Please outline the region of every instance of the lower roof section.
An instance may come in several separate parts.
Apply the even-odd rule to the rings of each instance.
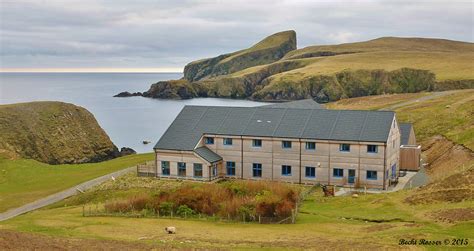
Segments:
[[[194,149],[194,152],[202,158],[209,162],[211,164],[216,162],[222,160],[222,157],[209,149],[210,148],[204,147],[201,147]]]

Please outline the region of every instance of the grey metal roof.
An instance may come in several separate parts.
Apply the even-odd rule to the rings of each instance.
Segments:
[[[391,111],[368,111],[313,109],[289,108],[238,107],[185,106],[155,146],[156,149],[184,150],[194,150],[203,134],[211,134],[245,136],[262,136],[288,138],[316,139],[327,140],[352,141],[386,142],[395,113]]]
[[[313,109],[324,109],[324,106],[316,102],[315,100],[311,99],[302,99],[304,100],[299,100],[273,104],[261,106],[263,108],[294,108]]]
[[[407,145],[409,141],[410,131],[411,133],[412,128],[412,124],[410,123],[399,123],[399,125],[401,136],[401,140],[400,144],[403,145]]]
[[[201,147],[194,149],[194,152],[204,159],[210,163],[213,163],[223,159],[222,158],[220,155],[219,155],[210,150],[209,148],[205,147]]]

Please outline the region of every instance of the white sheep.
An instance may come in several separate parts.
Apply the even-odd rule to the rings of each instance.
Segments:
[[[170,226],[169,227],[165,227],[165,231],[169,234],[176,234],[176,227]]]

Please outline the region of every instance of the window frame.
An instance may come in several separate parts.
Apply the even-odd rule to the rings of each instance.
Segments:
[[[262,173],[263,165],[260,163],[252,163],[252,177],[256,178],[260,178],[262,177]],[[258,173],[259,171],[259,175],[255,175],[257,171]]]
[[[187,162],[177,162],[177,176],[182,177],[186,177],[187,175],[186,168],[187,170],[186,163]],[[182,171],[184,170],[184,175],[180,175],[181,171]],[[181,167],[180,164],[183,164]],[[184,166],[184,169],[183,168]]]
[[[236,163],[233,161],[226,161],[226,176],[235,176],[236,174]],[[229,174],[229,170],[233,170],[233,174]],[[232,164],[230,167],[229,164]]]
[[[292,176],[292,169],[291,165],[282,165],[281,168],[281,175],[284,176]]]
[[[233,139],[231,138],[223,138],[223,145],[226,146],[232,146],[233,144]]]
[[[342,143],[340,144],[339,145],[339,151],[342,152],[350,152],[351,145],[346,143]],[[347,146],[348,148],[348,150],[344,150],[344,146]]]
[[[200,163],[193,163],[193,176],[198,178],[202,178],[203,176],[203,165]],[[198,175],[196,175],[197,168],[196,170],[197,165],[198,166],[200,166],[200,170],[201,174],[200,176]]]
[[[371,154],[378,153],[378,145],[367,145],[367,153],[373,153]],[[369,151],[369,147],[374,147],[375,149],[375,151]]]
[[[283,141],[282,142],[282,149],[291,149],[292,147],[292,141],[289,141],[285,140]],[[290,144],[288,145],[284,146],[286,145],[284,144]]]
[[[369,180],[377,180],[378,178],[377,172],[378,174],[378,172],[374,170],[367,170],[366,173],[366,179]],[[371,175],[370,179],[369,177],[369,173],[371,173],[370,177]],[[372,177],[373,174],[375,174],[375,177]]]
[[[333,172],[332,176],[333,178],[337,178],[339,179],[344,177],[344,169],[342,168],[333,168]],[[336,171],[340,171],[339,170],[341,171],[341,175],[336,176]]]
[[[315,151],[316,149],[316,142],[305,142],[305,150],[311,151]],[[307,147],[310,145],[312,145],[315,147],[311,148]]]
[[[215,141],[214,142],[214,137],[205,137],[205,144],[208,145],[214,145]]]
[[[262,140],[260,139],[252,139],[252,147],[257,148],[261,148],[263,144]],[[258,144],[254,144],[256,143],[259,142],[259,146]]]
[[[170,161],[161,161],[161,175],[165,176],[169,176],[170,174]],[[167,164],[167,167],[164,166],[164,164]],[[163,171],[166,170],[167,170],[167,173]]]
[[[316,178],[316,167],[310,166],[305,166],[305,177],[308,178]],[[312,169],[314,173],[314,175],[311,175],[311,171],[309,176],[308,174],[308,170],[311,170]]]

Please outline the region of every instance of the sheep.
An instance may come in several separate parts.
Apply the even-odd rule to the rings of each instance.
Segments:
[[[176,227],[170,226],[169,227],[165,227],[165,231],[169,234],[176,234]]]

